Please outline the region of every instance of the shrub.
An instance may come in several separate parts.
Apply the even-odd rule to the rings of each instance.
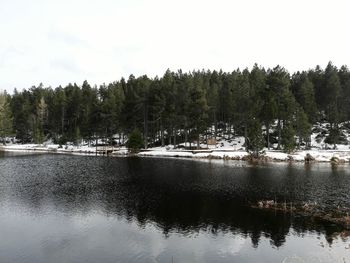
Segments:
[[[136,128],[128,135],[127,148],[128,146],[129,151],[134,152],[138,152],[143,146],[143,141],[141,132]]]

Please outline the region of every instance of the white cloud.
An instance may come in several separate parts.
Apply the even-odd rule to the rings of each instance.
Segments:
[[[21,89],[42,82],[46,85],[56,86],[70,82],[81,83],[85,79],[94,84],[113,81],[132,74],[136,75],[147,74],[151,76],[162,75],[167,68],[174,70],[181,68],[185,71],[196,69],[221,69],[231,71],[238,67],[251,67],[255,62],[269,68],[279,64],[292,71],[311,68],[318,64],[324,66],[331,59],[336,65],[349,64],[350,56],[348,49],[350,42],[347,32],[347,27],[350,23],[350,18],[347,14],[348,5],[346,0],[324,1],[312,0],[308,1],[250,0],[241,1],[217,0],[192,1],[148,0],[114,1],[110,0],[92,1],[75,0],[49,1],[2,0],[0,11],[0,88],[10,90],[14,87]]]

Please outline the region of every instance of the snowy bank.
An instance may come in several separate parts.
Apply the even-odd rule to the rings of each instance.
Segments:
[[[20,152],[24,153],[28,152],[46,153],[69,154],[93,155],[105,155],[109,154],[118,155],[127,155],[128,151],[125,147],[118,148],[108,147],[104,147],[98,146],[100,147],[84,146],[72,146],[74,145],[61,146],[57,144],[50,144],[46,145],[40,144],[14,144],[8,145],[0,146],[0,151],[13,152]]]
[[[157,157],[175,157],[186,158],[209,159],[242,160],[248,160],[249,154],[241,148],[232,147],[224,146],[225,147],[196,150],[174,149],[173,146],[149,148],[138,153],[137,156],[144,157],[148,156]],[[17,152],[27,152],[48,153],[69,154],[92,155],[127,156],[129,155],[127,148],[123,147],[105,147],[101,146],[97,147],[87,146],[61,146],[54,144],[45,145],[35,144],[14,144],[12,145],[0,146],[0,151]],[[346,149],[347,150],[323,150],[317,149],[296,151],[290,154],[275,150],[269,150],[265,149],[265,153],[262,155],[264,160],[273,161],[286,162],[284,161],[304,162],[306,157],[310,160],[317,162],[332,162],[345,163],[350,162],[350,150]]]
[[[343,163],[350,162],[350,151],[340,150],[317,150],[301,151],[297,151],[291,154],[285,153],[280,151],[270,150],[271,151],[266,150],[263,156],[265,160],[278,161],[287,161],[304,162],[307,155],[310,160],[317,162],[333,162],[335,161]],[[161,148],[156,148],[154,149],[149,149],[146,151],[142,151],[137,155],[142,156],[176,157],[195,158],[220,159],[242,160],[246,160],[249,155],[246,151],[230,149],[220,150],[181,150]]]

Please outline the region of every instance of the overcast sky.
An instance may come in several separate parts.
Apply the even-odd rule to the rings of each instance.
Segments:
[[[65,85],[70,82],[80,84],[86,79],[92,84],[107,83],[133,74],[137,76],[146,74],[152,77],[163,74],[168,67],[172,70],[182,69],[186,71],[194,69],[221,69],[231,71],[237,68],[251,67],[255,62],[265,67],[272,67],[280,64],[292,72],[302,69],[309,69],[319,64],[323,67],[331,60],[336,65],[350,64],[350,38],[349,34],[350,18],[348,1],[296,0],[217,0],[213,1],[203,0],[127,0],[123,1],[113,0],[0,0],[0,89],[12,91],[15,86],[19,89],[28,88],[41,82],[46,86]]]

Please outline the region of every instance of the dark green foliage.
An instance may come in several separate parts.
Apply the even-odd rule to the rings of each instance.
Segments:
[[[9,96],[5,93],[0,93],[0,139],[4,142],[5,142],[4,138],[7,136],[10,136],[13,130],[12,129],[12,114],[9,101],[10,100],[10,96]]]
[[[141,132],[136,128],[128,135],[128,139],[127,146],[129,150],[129,151],[134,152],[138,152],[143,146],[143,141]]]
[[[337,69],[330,63],[329,62],[325,71],[325,88],[327,91],[327,98],[324,99],[325,106],[325,110],[327,118],[331,124],[331,128],[335,125],[336,125],[340,122],[340,118],[339,101],[341,93],[341,85]]]
[[[19,93],[15,90],[11,100],[11,107],[13,119],[13,127],[16,133],[16,138],[20,140],[21,142],[26,143],[31,141],[31,134],[33,134],[33,127],[31,127],[32,113],[29,100],[29,92],[25,90],[21,93]]]
[[[256,119],[252,119],[249,123],[246,141],[247,151],[251,153],[254,157],[258,157],[262,150],[263,150],[265,142],[264,139],[261,128],[262,127],[261,123],[257,120]]]
[[[296,146],[295,139],[295,135],[296,135],[295,131],[292,126],[293,125],[288,124],[283,127],[282,134],[282,143],[284,152],[290,153],[294,150]]]
[[[316,121],[317,117],[317,109],[315,97],[314,86],[312,82],[308,77],[306,72],[299,73],[299,71],[297,74],[293,75],[292,80],[292,91],[294,95],[296,100],[299,104],[312,122]]]
[[[200,88],[199,84],[196,84],[199,86],[194,87],[190,92],[190,102],[188,108],[188,117],[190,125],[190,126],[194,128],[194,135],[196,139],[197,137],[197,148],[199,148],[199,135],[205,131],[206,127],[206,122],[208,115],[207,113],[208,109],[204,91]]]
[[[297,134],[296,134],[298,137],[298,147],[303,144],[304,141],[308,145],[310,142],[311,129],[311,125],[308,120],[307,115],[300,106],[297,106],[296,112],[295,115],[295,130]]]
[[[256,65],[250,70],[246,69],[242,71],[238,69],[231,72],[213,71],[174,72],[167,70],[163,76],[151,79],[146,76],[136,77],[132,75],[126,80],[122,78],[118,81],[93,87],[85,80],[81,85],[71,83],[64,87],[46,88],[41,84],[19,92],[15,91],[13,95],[7,98],[10,108],[9,116],[12,121],[13,131],[21,142],[35,142],[40,143],[49,138],[61,143],[71,142],[78,143],[83,139],[89,143],[100,137],[113,144],[123,144],[123,138],[136,128],[140,131],[144,147],[171,144],[176,145],[185,142],[196,143],[199,148],[200,135],[216,136],[219,130],[230,138],[235,135],[245,136],[248,150],[257,152],[261,147],[261,141],[266,146],[270,146],[272,142],[278,144],[278,148],[290,151],[297,143],[295,139],[298,138],[298,147],[309,143],[311,124],[328,121],[332,130],[338,129],[340,123],[350,119],[350,71],[344,66],[339,69],[329,63],[324,71],[318,66],[313,70],[298,72],[292,75],[281,66],[266,70]],[[266,127],[266,134],[262,140],[261,131],[262,126]],[[329,140],[333,142],[337,140],[333,130]],[[272,127],[277,131],[271,136],[269,131]],[[119,140],[112,139],[117,133]]]

